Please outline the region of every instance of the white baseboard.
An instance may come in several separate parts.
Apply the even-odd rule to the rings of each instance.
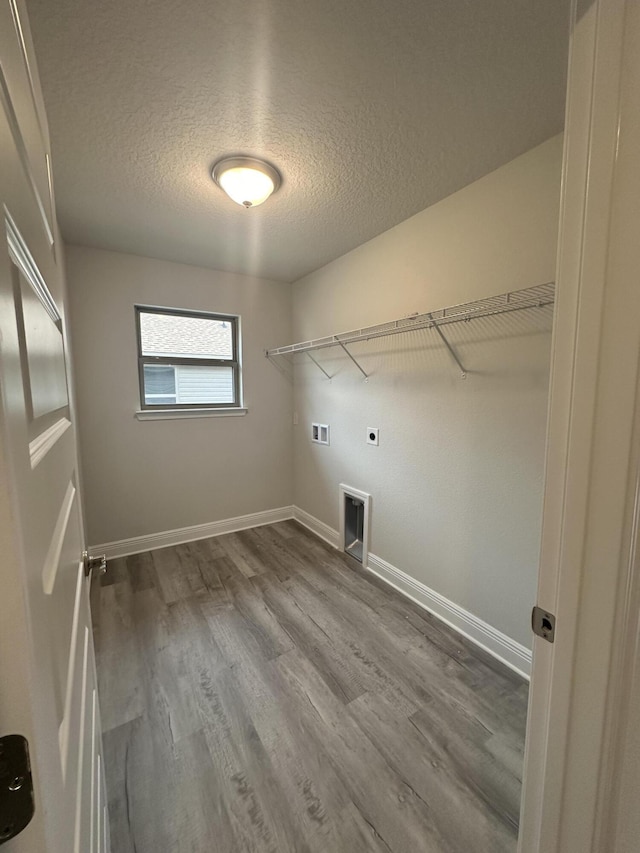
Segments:
[[[368,570],[444,622],[509,667],[528,680],[530,676],[532,655],[531,651],[481,619],[377,556],[370,554]]]
[[[92,546],[90,550],[94,553],[104,553],[108,559],[120,557],[198,540],[283,521],[294,517],[294,507],[288,506],[204,524],[191,526],[133,538]]]
[[[339,548],[340,536],[339,532],[319,520],[305,511],[294,505],[293,510],[293,518],[312,532],[332,546],[337,549]]]

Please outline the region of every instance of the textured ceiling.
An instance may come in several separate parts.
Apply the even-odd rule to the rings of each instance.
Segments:
[[[290,281],[294,281],[528,150],[562,129],[568,37],[568,0],[196,0],[27,0],[51,131],[59,218],[66,241]],[[263,156],[279,168],[284,185],[264,206],[247,211],[232,203],[209,178],[214,160],[235,153]]]

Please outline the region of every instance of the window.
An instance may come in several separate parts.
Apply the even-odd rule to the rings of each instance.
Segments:
[[[238,317],[225,315],[136,306],[141,409],[237,408],[241,406],[238,330]]]

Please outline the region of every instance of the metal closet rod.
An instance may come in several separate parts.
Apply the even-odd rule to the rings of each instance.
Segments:
[[[509,292],[485,299],[466,303],[422,314],[418,314],[381,324],[271,349],[266,351],[266,357],[304,352],[338,346],[342,347],[366,378],[367,374],[345,346],[349,344],[424,329],[433,328],[437,331],[464,376],[466,372],[453,348],[442,332],[441,326],[480,318],[551,305],[554,301],[555,283],[549,282],[544,284]],[[324,376],[329,376],[321,367]],[[321,366],[312,358],[315,364]]]

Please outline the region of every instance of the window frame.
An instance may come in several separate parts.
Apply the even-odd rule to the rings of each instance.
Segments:
[[[138,380],[141,412],[161,412],[205,410],[243,409],[242,392],[240,348],[240,316],[213,312],[143,305],[135,304],[135,317],[138,363]],[[149,313],[206,319],[228,322],[231,326],[232,348],[232,359],[165,356],[146,356],[142,354],[142,347],[140,317],[140,313]],[[146,402],[144,383],[144,365],[169,365],[218,366],[231,367],[233,372],[234,402],[223,402],[159,404],[155,405]]]

